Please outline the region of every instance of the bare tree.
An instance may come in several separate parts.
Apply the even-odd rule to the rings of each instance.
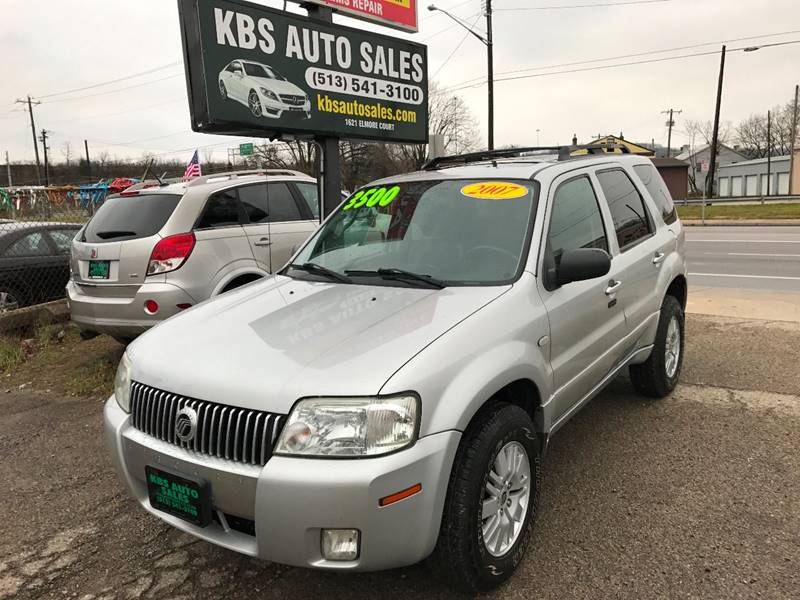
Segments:
[[[477,120],[461,97],[441,89],[436,83],[431,83],[429,90],[429,135],[442,135],[445,154],[459,154],[476,150],[483,144],[479,133]],[[416,168],[423,164],[427,157],[427,145],[409,145],[400,148],[400,158]]]
[[[789,154],[793,146],[792,139],[793,101],[784,105],[773,108],[771,112],[772,121],[771,125],[770,140],[767,139],[767,114],[752,114],[737,125],[736,130],[736,142],[742,146],[744,153],[754,158],[766,157],[769,152],[772,156]]]
[[[104,168],[109,159],[109,152],[105,150],[98,154],[97,162],[98,162],[102,170],[103,167]]]
[[[72,155],[71,146],[69,141],[65,141],[62,145],[61,152],[65,160],[68,169],[71,165],[71,161]]]
[[[214,149],[211,147],[205,147],[202,151],[203,164],[209,164],[213,162]]]

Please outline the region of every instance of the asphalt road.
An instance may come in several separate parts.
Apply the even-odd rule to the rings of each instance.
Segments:
[[[487,597],[504,598],[797,598],[800,593],[800,378],[793,349],[800,347],[800,325],[688,316],[685,366],[681,386],[670,398],[651,402],[636,395],[627,380],[621,377],[558,432],[544,466],[544,490],[530,550],[510,583]],[[284,600],[311,598],[453,598],[453,594],[424,566],[367,574],[330,574],[252,560],[181,534],[147,513],[126,496],[109,465],[101,434],[101,402],[17,389],[0,394],[0,479],[5,484],[0,502],[0,598],[33,599],[68,598],[95,600],[114,598],[273,598]]]
[[[690,285],[697,287],[743,288],[785,292],[800,292],[800,227],[790,226],[774,226],[752,227],[725,226],[697,227],[686,227]]]

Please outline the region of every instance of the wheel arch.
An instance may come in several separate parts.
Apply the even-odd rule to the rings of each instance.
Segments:
[[[665,295],[674,296],[678,301],[684,311],[686,308],[688,293],[688,285],[686,277],[682,274],[678,274],[671,282],[667,288]]]
[[[215,294],[216,295],[221,294],[258,280],[263,279],[264,275],[263,273],[251,272],[246,272],[237,275],[230,279],[223,285],[219,289]]]

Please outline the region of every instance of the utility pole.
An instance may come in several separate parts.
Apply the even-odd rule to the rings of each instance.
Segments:
[[[12,178],[8,151],[5,151],[6,167],[7,171],[8,187],[13,187],[13,183]]]
[[[45,185],[50,186],[49,179],[48,147],[47,142],[48,135],[48,131],[42,128],[40,141],[42,142],[44,157],[44,163]]]
[[[88,148],[88,141],[85,139],[84,141],[87,170],[87,178],[91,178],[91,165]]]
[[[768,111],[767,118],[767,156],[767,185],[766,194],[769,198],[771,191],[771,151],[772,147],[771,140],[771,111]]]
[[[671,157],[671,139],[672,129],[675,124],[673,117],[673,113],[681,114],[683,110],[675,110],[671,108],[668,110],[662,111],[662,114],[669,114],[669,118],[667,122],[668,130],[667,156],[667,158]]]
[[[718,83],[715,113],[710,152],[710,160],[708,178],[706,182],[707,198],[713,198],[714,192],[714,180],[716,173],[717,145],[718,145],[719,125],[721,105],[723,87],[726,46],[723,45],[721,51],[720,65]]]
[[[42,104],[38,101],[32,101],[30,96],[28,95],[26,100],[18,99],[17,98],[16,103],[27,104],[30,118],[31,128],[34,146],[37,172],[37,181],[40,186],[41,184],[40,161],[39,154],[36,133],[35,125],[32,106]]]
[[[335,210],[341,202],[341,167],[339,149],[339,138],[330,136],[318,136],[314,138],[317,148],[315,160],[320,177],[318,182],[320,205],[320,222]],[[326,6],[313,5],[306,5],[309,18],[316,21],[329,24],[333,24],[332,9]]]
[[[488,148],[490,151],[494,149],[494,88],[493,65],[493,38],[492,15],[492,0],[486,0],[487,42],[488,76]]]
[[[795,90],[792,127],[792,134],[790,144],[790,164],[789,187],[789,194],[795,194],[795,184],[796,183],[794,175],[795,165],[795,143],[797,138],[798,118],[798,104],[800,93],[800,85],[796,85]]]

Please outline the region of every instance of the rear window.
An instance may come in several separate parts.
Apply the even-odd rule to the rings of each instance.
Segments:
[[[138,239],[155,235],[164,225],[173,212],[181,198],[181,195],[163,194],[142,194],[134,196],[118,196],[107,199],[86,227],[83,238],[84,242],[97,243]]]
[[[674,223],[677,219],[677,214],[672,197],[663,180],[654,165],[636,165],[633,168],[642,181],[658,207],[666,224]]]

